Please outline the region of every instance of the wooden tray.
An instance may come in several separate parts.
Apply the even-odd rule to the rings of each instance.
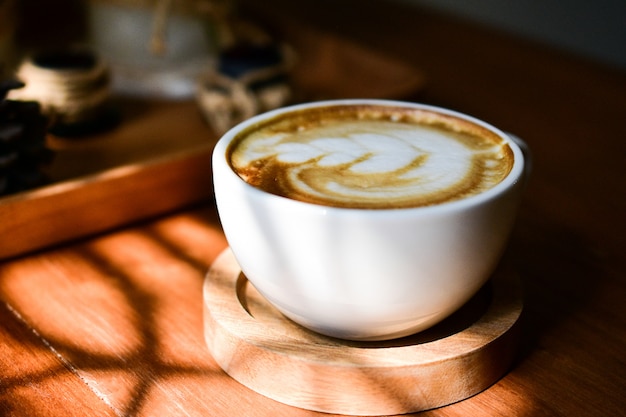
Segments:
[[[49,186],[0,198],[0,259],[9,257],[106,230],[134,221],[166,212],[211,197],[212,193],[210,154],[216,139],[204,122],[193,102],[141,102],[128,100],[118,103],[123,116],[121,124],[109,132],[78,138],[64,139],[49,135],[47,144],[57,153],[47,172],[53,182]]]
[[[409,337],[383,342],[352,342],[326,337],[309,331],[288,320],[268,303],[245,278],[228,248],[217,258],[207,275],[204,285],[204,306],[206,343],[214,358],[224,371],[240,383],[261,394],[288,405],[323,412],[353,415],[383,415],[416,412],[445,405],[465,399],[487,388],[504,375],[513,360],[519,336],[518,325],[522,308],[522,298],[518,280],[501,271],[463,308],[440,324],[428,330]]]
[[[217,138],[203,120],[195,101],[171,102],[119,100],[121,124],[112,131],[79,139],[63,139],[49,136],[50,145],[58,154],[49,172],[54,184],[32,191],[0,198],[0,259],[9,257],[103,231],[211,198],[212,194],[210,155]],[[423,86],[423,74],[415,68],[337,36],[323,34],[313,28],[302,27],[286,34],[297,55],[297,63],[292,72],[295,102],[322,99],[363,97],[397,99],[405,98]]]

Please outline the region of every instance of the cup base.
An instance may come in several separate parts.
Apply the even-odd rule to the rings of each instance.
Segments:
[[[226,249],[214,262],[205,279],[204,292],[205,337],[208,348],[220,367],[233,378],[254,391],[287,405],[323,412],[352,415],[402,414],[435,408],[465,399],[487,388],[504,375],[514,358],[520,334],[518,325],[523,305],[519,281],[514,274],[501,270],[463,307],[444,321],[420,333],[397,339],[368,342],[351,341],[329,337],[310,331],[288,319],[261,296],[245,277],[230,250]]]

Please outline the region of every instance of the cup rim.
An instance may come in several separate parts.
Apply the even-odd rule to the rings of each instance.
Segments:
[[[363,214],[380,216],[392,213],[396,215],[417,213],[428,213],[460,210],[480,205],[495,198],[513,188],[524,179],[524,167],[526,160],[523,150],[517,142],[508,134],[489,123],[470,115],[453,110],[433,105],[398,100],[378,99],[334,99],[309,102],[282,107],[256,115],[238,124],[230,129],[220,137],[213,150],[213,167],[222,162],[226,167],[229,176],[233,176],[247,190],[255,195],[292,205],[301,209],[320,210],[341,214],[354,215]],[[229,163],[226,156],[230,144],[240,132],[257,123],[283,114],[305,109],[332,106],[363,105],[369,104],[378,106],[403,107],[427,110],[464,119],[492,131],[508,144],[514,155],[513,165],[510,171],[504,179],[494,186],[482,192],[456,200],[424,206],[395,208],[352,208],[331,206],[301,201],[267,192],[249,184],[235,173]]]

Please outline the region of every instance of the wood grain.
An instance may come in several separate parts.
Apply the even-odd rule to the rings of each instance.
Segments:
[[[8,417],[13,416],[23,416],[38,417],[58,415],[78,417],[88,415],[96,417],[115,417],[114,411],[98,398],[76,374],[72,368],[50,348],[46,341],[41,339],[40,335],[21,320],[20,314],[3,303],[0,306],[0,378],[0,415]]]

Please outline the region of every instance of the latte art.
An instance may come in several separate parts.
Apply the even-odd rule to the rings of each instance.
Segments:
[[[418,114],[401,115],[388,110],[384,113],[356,109],[344,110],[338,113],[330,112],[313,117],[309,114],[287,120],[277,120],[244,132],[231,149],[230,160],[232,166],[239,176],[252,185],[271,193],[302,201],[339,207],[362,208],[399,208],[431,205],[463,198],[487,190],[502,180],[510,171],[512,160],[511,152],[505,142],[480,132],[471,124],[472,129],[464,129],[462,120],[446,121],[446,117]]]

